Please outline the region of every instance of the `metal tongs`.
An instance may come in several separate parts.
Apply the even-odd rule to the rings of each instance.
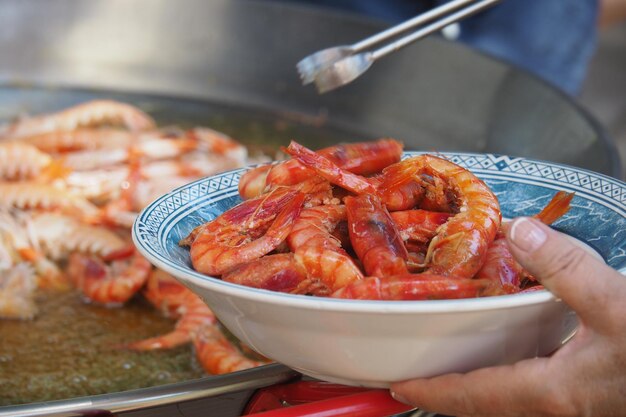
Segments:
[[[342,86],[354,80],[366,71],[375,61],[451,24],[470,16],[499,2],[500,0],[454,0],[440,6],[352,45],[338,46],[324,49],[306,57],[296,65],[304,86],[314,82],[319,93],[324,93]],[[377,44],[395,37],[408,30],[429,22],[433,22],[416,31],[373,51],[365,51]]]

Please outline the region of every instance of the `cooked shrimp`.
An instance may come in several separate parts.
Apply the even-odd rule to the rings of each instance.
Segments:
[[[182,313],[180,309],[188,299],[191,292],[188,288],[183,285],[170,274],[156,267],[150,274],[142,291],[143,296],[165,317],[174,318],[179,318]]]
[[[30,266],[22,263],[8,269],[4,269],[0,270],[0,318],[19,319],[33,319],[37,312],[37,308],[34,297],[37,286],[35,273]]]
[[[300,286],[303,281],[307,280],[307,272],[301,264],[296,261],[292,253],[280,253],[265,256],[247,263],[239,265],[223,274],[221,278],[224,281],[246,286],[280,292],[293,292]]]
[[[128,164],[128,175],[121,189],[119,197],[109,202],[102,208],[99,219],[94,220],[95,223],[101,222],[109,225],[131,227],[138,214],[134,206],[134,200],[137,189],[142,178],[140,168],[139,157],[133,157]]]
[[[140,351],[160,349],[167,349],[191,342],[193,334],[202,326],[207,324],[211,325],[217,322],[215,316],[206,304],[195,294],[178,282],[170,275],[156,268],[149,276],[143,294],[153,305],[167,317],[179,318],[174,330],[166,334],[128,344],[123,347]]]
[[[409,259],[407,265],[411,271],[416,272],[422,270],[425,265],[425,258],[428,248],[428,244],[436,234],[438,227],[445,223],[452,214],[448,213],[435,212],[421,209],[416,209],[412,210],[408,210],[389,212],[409,253]]]
[[[30,145],[17,142],[0,142],[0,180],[20,180],[36,178],[46,168],[52,163],[52,156],[40,151],[35,147]]]
[[[33,229],[31,225],[32,220],[29,214],[12,208],[0,205],[0,238],[7,254],[6,261],[4,264],[0,264],[0,268],[9,268],[17,263],[25,260],[23,254],[28,256],[39,249],[36,238],[32,234]]]
[[[120,148],[116,149],[84,150],[70,153],[63,155],[63,165],[74,171],[86,171],[112,167],[121,164],[126,163],[128,159],[129,149]]]
[[[340,199],[335,197],[334,192],[334,187],[328,181],[321,177],[317,176],[311,176],[313,177],[289,187],[305,194],[305,200],[304,207],[312,207],[320,205],[335,205],[340,203]]]
[[[133,210],[138,211],[145,207],[157,198],[166,194],[174,189],[184,185],[190,182],[190,178],[179,176],[173,176],[169,177],[165,177],[145,179],[141,180],[138,184],[133,195]]]
[[[192,166],[187,165],[182,161],[170,160],[149,162],[141,165],[138,172],[140,177],[131,200],[133,209],[136,213],[156,198],[175,188],[188,183],[196,176],[205,174]],[[128,188],[128,179],[132,174],[128,165],[124,165],[88,171],[74,171],[61,180],[56,181],[73,194],[90,200],[100,204],[118,199],[123,189]],[[204,172],[208,172],[219,165],[207,164],[201,168]],[[193,165],[202,165],[198,160]]]
[[[389,211],[404,210],[411,209],[419,205],[423,209],[448,212],[458,212],[458,206],[453,190],[449,185],[447,179],[431,174],[426,171],[420,172],[403,173],[397,174],[397,170],[404,169],[402,163],[396,163],[385,167],[380,174],[367,178],[349,171],[342,168],[326,157],[292,141],[286,151],[304,165],[316,171],[321,176],[332,183],[356,194],[367,194],[378,195],[382,200]]]
[[[286,238],[290,231],[294,221],[299,216],[305,195],[297,191],[286,188],[281,188],[252,200],[248,200],[223,213],[218,217],[193,231],[181,244],[190,246],[190,253],[192,264],[197,271],[211,275],[219,275],[238,265],[258,258],[272,251]]]
[[[131,131],[138,131],[152,129],[156,126],[153,119],[145,113],[137,108],[128,104],[107,100],[98,100],[81,104],[56,113],[23,118],[3,127],[0,135],[6,138],[18,138],[57,131],[69,131],[84,127],[103,125],[120,125]]]
[[[426,258],[428,272],[460,278],[470,278],[481,268],[488,247],[494,239],[501,222],[501,215],[498,200],[486,184],[469,171],[447,160],[427,154],[410,158],[384,168],[382,180],[376,186],[365,178],[342,170],[326,158],[292,141],[287,151],[305,165],[310,167],[332,183],[338,185],[358,194],[370,194],[380,196],[384,203],[387,191],[396,189],[397,185],[412,182],[424,183],[423,177],[438,178],[446,183],[454,196],[454,206],[458,208],[458,212],[439,228],[429,246]],[[445,196],[446,202],[451,198]]]
[[[143,178],[161,178],[167,176],[175,176],[198,177],[211,175],[228,170],[243,167],[242,163],[236,160],[206,153],[198,151],[186,153],[175,159],[148,162],[142,165],[141,170]]]
[[[231,160],[209,155],[203,155],[197,152],[190,152],[176,159],[142,162],[138,169],[139,179],[130,200],[129,210],[137,213],[150,202],[156,198],[175,188],[190,182],[194,178],[211,175],[222,171],[239,167]],[[99,204],[120,198],[121,191],[129,186],[128,179],[132,174],[129,163],[86,171],[73,171],[63,178],[55,181],[60,185],[76,196],[91,200]]]
[[[248,155],[247,148],[223,133],[206,127],[196,127],[186,132],[186,136],[199,142],[198,148],[200,149],[230,160],[234,164],[238,166],[244,166]]]
[[[0,183],[0,195],[2,195],[3,203],[9,206],[21,209],[60,210],[65,213],[86,217],[95,216],[98,212],[97,207],[84,198],[72,194],[65,189],[30,181],[10,183]]]
[[[109,198],[109,202],[103,207],[100,220],[105,224],[130,229],[142,208],[146,206],[156,199],[178,187],[182,186],[190,182],[190,178],[177,176],[142,179],[140,175],[139,179],[133,179],[131,174],[124,182],[124,186],[119,194]]]
[[[57,130],[46,133],[37,134],[20,138],[19,142],[32,145],[44,152],[52,154],[60,154],[84,150],[111,149],[127,148],[137,141],[137,133],[111,128],[82,128],[74,130]]]
[[[151,135],[145,134],[139,135],[139,141],[130,148],[134,153],[147,160],[158,160],[162,159],[175,158],[192,151],[199,149],[201,145],[197,140],[184,136],[177,138],[169,138],[162,134],[155,133]]]
[[[366,194],[354,197],[347,196],[344,200],[347,208],[348,228],[353,248],[361,262],[367,275],[383,277],[408,273],[407,261],[408,257],[408,252],[393,220],[379,198],[375,196]]]
[[[332,183],[357,194],[372,194],[377,195],[378,191],[377,187],[378,181],[371,180],[343,169],[328,158],[305,147],[293,141],[292,141],[285,151],[295,158],[303,165],[314,170],[319,175]]]
[[[247,357],[226,338],[216,325],[202,325],[194,335],[193,340],[197,358],[205,371],[210,374],[224,374],[252,368],[266,364],[268,362],[254,360]]]
[[[443,178],[453,190],[459,209],[458,213],[450,217],[447,222],[438,228],[437,234],[430,243],[426,260],[428,264],[426,271],[435,274],[441,274],[458,278],[472,278],[482,265],[488,246],[492,243],[501,224],[501,214],[497,198],[486,184],[469,171],[447,160],[429,155],[423,155],[404,160],[385,169],[383,174],[392,176],[397,175],[413,176],[424,173],[431,176]]]
[[[403,145],[394,139],[382,139],[377,141],[337,145],[319,150],[319,154],[324,156],[343,169],[356,174],[367,175],[377,172],[386,166],[399,161],[402,154]],[[315,173],[303,165],[296,158],[278,163],[257,168],[244,174],[240,180],[245,184],[240,189],[240,195],[244,198],[250,198],[279,185],[293,185],[305,180]]]
[[[309,280],[320,280],[331,292],[356,280],[362,279],[363,275],[359,268],[341,246],[341,242],[332,233],[340,222],[346,220],[346,207],[342,205],[324,205],[305,209],[301,213],[287,239],[288,244],[294,255],[294,260],[305,268]]]
[[[46,254],[53,259],[59,260],[66,258],[71,253],[79,253],[87,255],[94,255],[104,257],[123,249],[127,246],[126,242],[115,233],[108,229],[103,227],[88,225],[70,216],[54,213],[39,213],[33,215],[31,222],[35,238]]]
[[[125,181],[129,174],[129,170],[127,166],[119,166],[110,168],[88,171],[73,171],[61,179],[57,179],[53,184],[67,190],[72,194],[91,201],[97,204],[101,204],[118,197]]]
[[[453,278],[427,273],[422,274],[408,274],[386,277],[369,277],[340,289],[331,295],[335,298],[359,299],[374,300],[426,300],[445,299],[468,298],[500,294],[494,287],[492,280],[481,279]]]
[[[11,267],[20,262],[28,262],[33,266],[37,276],[37,287],[42,289],[65,290],[70,288],[67,280],[57,265],[51,261],[47,259],[40,246],[37,237],[36,226],[33,221],[32,217],[25,213],[13,209],[9,209],[2,207],[0,210],[0,237],[3,243],[4,248],[9,252],[10,260],[6,267]]]
[[[85,171],[106,168],[128,163],[132,157],[136,157],[140,158],[144,161],[160,160],[165,159],[176,158],[194,150],[198,147],[197,141],[187,138],[175,139],[159,138],[159,134],[153,132],[150,138],[143,138],[149,134],[140,135],[135,142],[125,147],[82,150],[63,154],[62,158],[64,166],[70,169],[78,171]]]
[[[500,231],[493,242],[488,249],[486,254],[485,261],[480,270],[477,272],[476,277],[490,279],[497,283],[500,283],[505,291],[510,293],[519,292],[523,281],[528,279],[534,280],[531,274],[522,267],[514,258],[504,234]],[[563,215],[569,210],[574,193],[567,193],[563,191],[559,191],[553,197],[549,203],[538,213],[534,217],[547,224],[551,224]]]
[[[258,196],[265,192],[267,177],[272,167],[271,163],[250,169],[241,175],[238,185],[239,196],[244,199],[250,199]]]
[[[373,142],[365,142],[349,144],[342,144],[322,149],[316,152],[327,158],[339,167],[354,174],[366,175],[378,172],[385,167],[400,160],[403,147],[400,142],[390,139],[383,139]],[[314,173],[295,158],[272,166],[267,178],[267,185],[292,185],[309,177]]]
[[[128,251],[124,250],[119,251],[125,256],[120,259],[115,259],[115,253],[109,254],[108,258],[104,259],[72,252],[69,258],[67,274],[69,278],[89,301],[107,305],[120,305],[128,300],[142,287],[147,279],[152,267],[149,262],[133,249],[128,257]]]
[[[1,229],[0,231],[0,270],[8,269],[13,266],[18,258],[18,256],[10,240],[10,238],[5,235]]]

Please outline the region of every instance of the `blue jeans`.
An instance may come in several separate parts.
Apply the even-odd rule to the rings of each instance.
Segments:
[[[523,68],[572,95],[577,95],[584,80],[589,61],[594,52],[596,39],[596,23],[598,11],[598,0],[505,0],[492,8],[462,22],[459,41],[486,53],[500,58],[516,66]],[[409,18],[428,8],[446,1],[409,0],[293,0],[302,1],[324,6],[335,7],[350,10],[395,23]]]

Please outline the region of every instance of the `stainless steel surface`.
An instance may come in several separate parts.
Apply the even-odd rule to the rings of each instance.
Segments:
[[[343,86],[355,80],[371,67],[377,60],[401,49],[416,41],[441,30],[447,26],[462,20],[498,3],[501,0],[483,0],[423,27],[418,30],[373,51],[357,53],[353,55],[349,54],[342,58],[335,57],[346,50],[342,47],[338,47],[338,51],[332,51],[333,47],[319,52],[322,56],[317,56],[314,60],[318,66],[302,65],[302,60],[298,65],[298,69],[303,80],[313,80],[319,93],[325,93]],[[323,63],[323,56],[331,57],[329,61]]]
[[[257,368],[235,373],[168,385],[117,393],[65,400],[14,406],[0,407],[0,417],[32,417],[53,416],[64,417],[113,413],[124,413],[136,410],[141,410],[177,404],[178,414],[173,414],[170,410],[169,415],[193,416],[197,415],[222,417],[239,416],[253,390],[295,379],[299,374],[279,364],[273,364]],[[181,403],[204,399],[204,404],[197,412],[181,414],[180,409],[186,408]],[[153,409],[151,415],[160,415]],[[211,407],[207,406],[210,401]]]
[[[341,59],[366,50],[382,42],[390,39],[408,30],[429,22],[470,3],[476,2],[478,0],[453,0],[399,24],[371,36],[352,45],[346,45],[328,48],[317,52],[306,57],[300,61],[296,65],[304,86],[313,82],[317,72],[323,68],[328,66]]]

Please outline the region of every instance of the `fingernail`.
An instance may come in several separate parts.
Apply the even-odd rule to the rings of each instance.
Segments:
[[[527,252],[533,252],[540,248],[543,245],[547,238],[547,234],[532,220],[529,218],[523,217],[514,220],[509,232],[511,241],[519,248]]]
[[[394,391],[390,391],[390,393],[393,399],[401,403],[408,405],[412,405],[406,398]]]

